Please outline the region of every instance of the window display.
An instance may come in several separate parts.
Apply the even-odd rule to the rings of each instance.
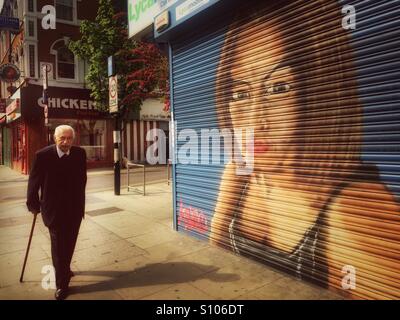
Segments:
[[[106,136],[107,128],[107,124],[106,120],[91,119],[86,120],[76,119],[50,119],[50,125],[49,129],[51,138],[53,139],[54,130],[58,125],[65,124],[69,125],[73,127],[76,135],[74,144],[80,146],[85,149],[87,156],[87,160],[91,162],[102,161],[107,160]],[[49,143],[54,143],[53,140]]]

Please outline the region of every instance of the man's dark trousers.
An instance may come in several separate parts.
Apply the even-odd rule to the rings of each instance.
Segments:
[[[74,251],[76,243],[81,222],[82,219],[76,220],[68,221],[56,227],[50,227],[49,229],[51,240],[51,247],[52,259],[53,263],[56,273],[56,284],[57,288],[66,288],[69,286],[70,276],[71,271],[70,266],[71,261]]]

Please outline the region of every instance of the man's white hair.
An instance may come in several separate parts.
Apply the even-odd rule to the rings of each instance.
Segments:
[[[55,128],[54,136],[57,137],[59,137],[63,132],[68,130],[72,131],[73,135],[73,138],[75,138],[75,131],[72,126],[66,125],[60,125]]]

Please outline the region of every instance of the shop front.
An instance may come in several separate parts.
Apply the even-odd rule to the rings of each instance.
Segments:
[[[139,112],[124,120],[124,129],[122,133],[122,153],[125,158],[136,163],[146,163],[146,152],[148,147],[152,144],[150,136],[148,132],[154,129],[159,129],[163,131],[166,139],[166,160],[169,156],[169,143],[168,139],[169,135],[169,128],[170,112],[164,110],[164,104],[158,99],[152,98],[144,101]]]
[[[17,90],[10,99],[6,99],[6,106],[4,115],[0,117],[1,143],[1,152],[2,164],[6,165],[22,173],[27,173],[26,160],[26,127],[21,117],[21,107],[20,90]]]
[[[262,262],[324,287],[335,288],[350,298],[381,299],[400,299],[400,175],[398,86],[400,43],[397,36],[400,30],[400,2],[320,1],[275,1],[179,0],[155,19],[155,40],[169,43],[172,122],[176,132],[173,173],[174,187],[174,221],[177,229],[239,254]],[[203,133],[212,130],[217,139],[203,139]]]
[[[78,89],[55,87],[48,87],[48,126],[44,126],[44,106],[42,102],[42,87],[35,85],[29,85],[21,90],[21,100],[22,122],[25,126],[26,139],[24,151],[26,154],[26,169],[23,173],[28,173],[31,166],[36,151],[45,146],[54,143],[53,137],[55,128],[59,125],[64,124],[72,126],[76,132],[75,144],[84,148],[87,154],[87,168],[112,167],[112,136],[113,124],[111,119],[108,114],[97,110],[94,103],[90,98],[90,91],[85,89]]]

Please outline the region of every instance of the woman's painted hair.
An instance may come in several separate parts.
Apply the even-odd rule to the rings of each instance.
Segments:
[[[307,2],[282,0],[284,1],[266,1],[239,8],[233,22],[229,25],[221,51],[216,80],[216,109],[219,126],[223,128],[233,128],[229,105],[231,94],[231,71],[234,60],[239,56],[250,64],[262,61],[266,54],[272,55],[277,54],[277,43],[272,41],[269,35],[272,26],[279,31],[285,52],[285,64],[290,66],[294,74],[296,85],[296,107],[297,119],[293,141],[296,145],[296,175],[306,183],[318,183],[315,179],[332,180],[346,178],[358,171],[361,163],[362,119],[362,110],[358,97],[353,53],[348,32],[342,28],[342,17],[340,8],[335,0],[320,0]],[[240,72],[237,67],[234,72]]]

